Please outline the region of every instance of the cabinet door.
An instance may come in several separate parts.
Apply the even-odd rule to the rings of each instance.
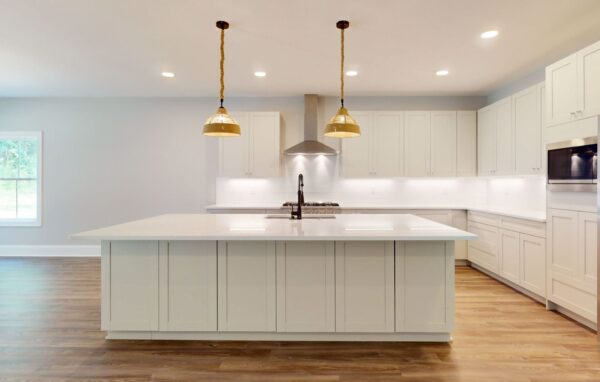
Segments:
[[[243,331],[268,332],[276,330],[276,319],[275,242],[271,241],[219,241],[218,246],[218,331]]]
[[[412,177],[424,177],[429,175],[430,171],[430,112],[409,111],[404,113],[405,117],[405,139],[404,152],[405,176]]]
[[[159,307],[158,283],[159,279],[158,268],[158,241],[114,241],[110,243],[108,262],[102,263],[108,267],[109,273],[103,270],[103,274],[108,276],[108,280],[103,280],[103,287],[108,285],[107,292],[109,297],[108,318],[107,330],[116,331],[158,331]]]
[[[597,258],[598,254],[597,247],[597,214],[591,213],[580,212],[578,216],[579,222],[579,252],[577,268],[581,279],[587,290],[595,294],[597,285]]]
[[[542,161],[541,113],[539,95],[539,86],[535,85],[516,94],[512,98],[515,128],[515,148],[516,170],[516,174],[541,174]]]
[[[512,107],[510,97],[508,97],[496,103],[497,111],[496,119],[497,117],[497,138],[496,143],[497,147],[496,152],[496,170],[494,174],[501,175],[509,175],[514,174],[515,170],[514,142],[514,125],[512,115]]]
[[[501,229],[499,233],[500,254],[499,258],[500,262],[500,275],[510,281],[516,284],[519,284],[520,255],[519,252],[519,234],[516,232]]]
[[[578,230],[578,213],[575,211],[548,209],[547,223],[549,228],[548,243],[548,265],[551,272],[569,277],[575,277],[577,266]]]
[[[525,234],[520,234],[519,244],[521,260],[521,272],[520,274],[521,286],[540,296],[545,297],[546,269],[546,252],[545,239],[538,237]]]
[[[335,324],[334,243],[330,241],[309,242],[305,241],[277,242],[277,332],[335,332]]]
[[[546,123],[549,125],[554,125],[566,122],[574,119],[574,113],[577,109],[578,100],[577,71],[577,58],[575,53],[547,67],[545,75],[546,83]]]
[[[341,159],[342,167],[342,175],[345,177],[354,177],[358,178],[370,176],[372,172],[371,157],[371,121],[372,123],[371,113],[367,112],[353,112],[352,115],[358,123],[361,129],[361,137],[342,139],[341,145],[342,145]]]
[[[487,176],[492,175],[496,170],[496,151],[497,147],[496,142],[496,128],[497,120],[496,115],[497,113],[495,105],[490,105],[478,111],[478,142],[477,146],[478,164],[478,172],[480,176]]]
[[[456,152],[457,160],[456,171],[458,176],[477,176],[477,120],[475,111],[457,111],[457,145]]]
[[[456,176],[456,167],[457,149],[456,145],[457,139],[457,116],[455,111],[436,111],[431,112],[430,133],[430,176]]]
[[[381,177],[394,177],[403,176],[404,170],[403,158],[404,142],[403,113],[399,112],[376,112],[373,117],[373,123],[371,145],[370,149],[372,161],[372,174]]]
[[[252,112],[250,115],[250,125],[251,127],[249,136],[250,168],[250,175],[257,177],[276,177],[279,175],[280,153],[280,115],[276,112]]]
[[[454,269],[453,242],[435,241],[426,241],[422,242],[396,242],[396,332],[448,332],[452,330],[454,319]]]
[[[586,117],[600,114],[600,42],[598,42],[582,50],[577,53],[578,71],[578,79],[579,111],[582,113],[581,116]]]
[[[473,222],[468,222],[468,231],[479,236],[478,240],[470,241],[468,245],[468,259],[478,265],[490,271],[497,273],[499,268],[499,232],[498,228],[486,224],[482,224]]]
[[[248,113],[235,113],[234,117],[240,125],[241,136],[235,137],[219,138],[219,170],[220,176],[235,178],[246,177],[250,175],[250,170],[249,163],[250,159],[249,146],[249,140],[250,130]]]
[[[351,241],[351,242],[335,242],[336,292],[336,332],[394,332],[394,242],[375,241],[369,242]]]
[[[160,320],[160,331],[217,331],[217,241],[172,241],[160,243]]]

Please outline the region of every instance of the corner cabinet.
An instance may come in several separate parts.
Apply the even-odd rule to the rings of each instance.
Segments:
[[[599,41],[561,60],[546,67],[546,122],[548,126],[555,125],[600,114],[600,41]]]
[[[544,84],[540,83],[487,106],[478,111],[478,172],[480,176],[513,175],[538,175],[544,173],[542,137],[543,103],[543,94]]]
[[[280,124],[280,112],[248,112],[246,113],[231,113],[241,126],[241,137],[219,138],[219,176],[232,178],[255,177],[279,177],[281,143]]]

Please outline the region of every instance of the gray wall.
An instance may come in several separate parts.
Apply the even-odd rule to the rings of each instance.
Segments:
[[[494,91],[488,95],[485,105],[491,104],[501,99],[534,85],[545,81],[545,66],[535,71]]]
[[[78,243],[67,238],[72,233],[164,213],[181,213],[202,212],[205,206],[214,203],[217,162],[217,140],[201,136],[201,129],[206,117],[215,111],[217,104],[214,99],[198,98],[140,98],[136,99],[98,98],[63,99],[58,98],[0,98],[0,131],[43,130],[43,206],[41,227],[0,227],[0,245],[38,244],[49,245]],[[348,99],[348,106],[355,110],[450,109],[476,109],[486,101],[483,97],[357,97]],[[232,111],[270,110],[282,112],[284,149],[302,140],[303,96],[276,98],[241,98],[227,100],[227,106]],[[338,100],[334,97],[323,97],[321,107],[323,121],[334,114]]]

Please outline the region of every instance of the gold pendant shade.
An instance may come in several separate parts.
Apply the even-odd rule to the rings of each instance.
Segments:
[[[341,85],[340,89],[341,101],[341,106],[334,117],[331,118],[325,129],[324,135],[328,137],[341,138],[349,138],[361,136],[360,128],[357,122],[349,115],[348,111],[344,106],[344,61],[345,57],[344,52],[344,32],[349,26],[349,22],[345,20],[341,20],[336,23],[336,27],[341,30],[341,50],[340,81]]]
[[[230,115],[228,113],[227,109],[223,106],[225,85],[224,87],[224,31],[229,28],[229,24],[225,21],[217,21],[216,26],[221,30],[220,59],[220,106],[215,113],[208,118],[203,128],[203,134],[207,136],[218,137],[236,137],[241,135],[240,127],[236,120]]]
[[[220,137],[228,137],[239,136],[241,135],[240,126],[233,117],[229,115],[225,107],[219,107],[216,113],[210,116],[205,123],[203,130],[203,134],[207,136]]]
[[[346,138],[357,137],[361,135],[359,126],[357,122],[349,115],[348,110],[344,107],[340,107],[335,116],[332,117],[326,127],[324,135],[330,137],[342,138]]]

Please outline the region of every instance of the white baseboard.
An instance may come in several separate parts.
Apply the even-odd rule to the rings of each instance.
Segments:
[[[0,257],[96,257],[100,256],[100,245],[0,245]]]

